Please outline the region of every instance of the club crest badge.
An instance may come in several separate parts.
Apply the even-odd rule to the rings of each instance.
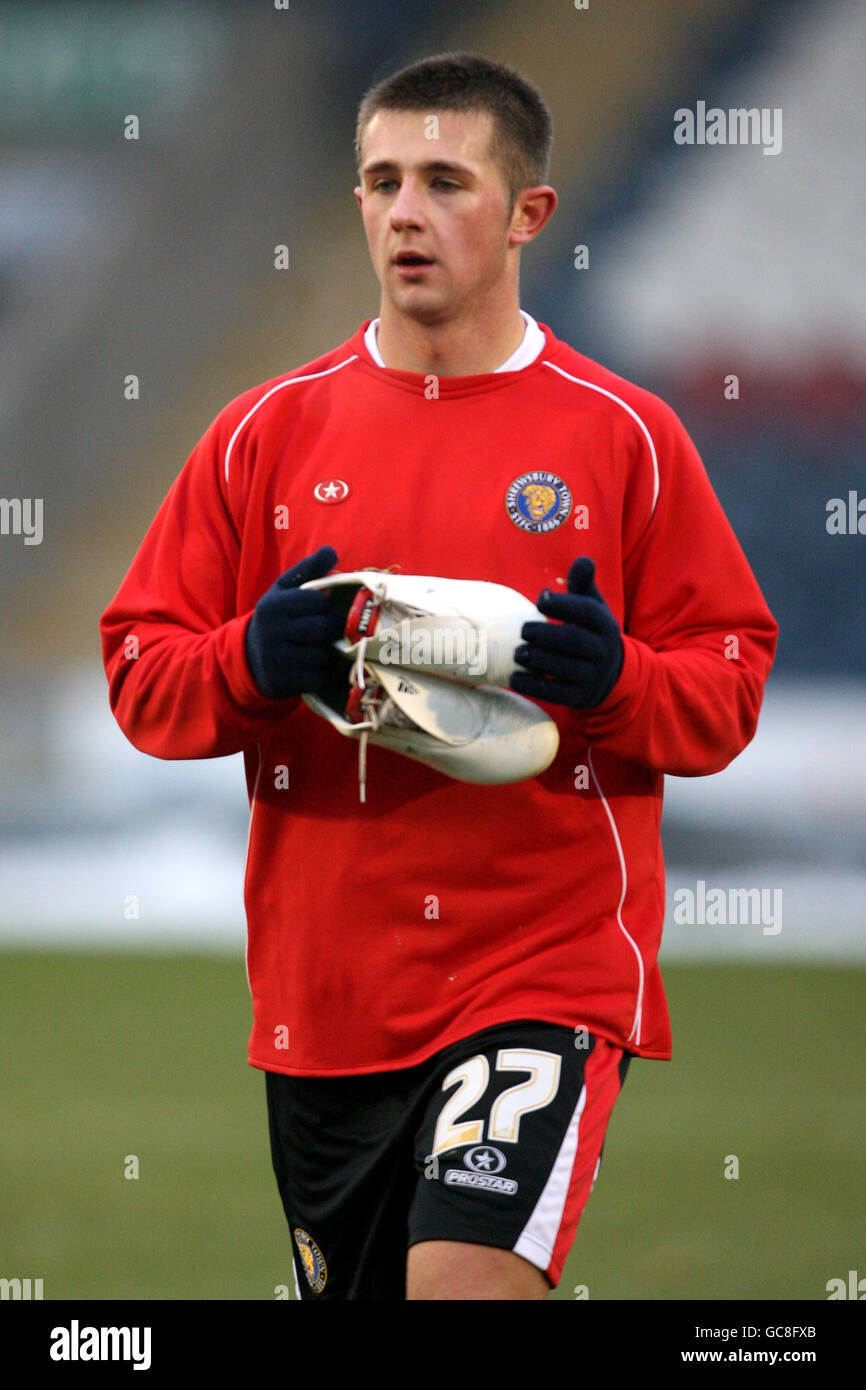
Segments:
[[[510,519],[519,529],[536,533],[546,533],[559,527],[569,517],[572,507],[572,494],[566,483],[556,475],[543,470],[535,470],[520,475],[508,487],[505,498],[505,506]]]
[[[343,480],[338,478],[322,479],[313,490],[313,496],[319,502],[329,505],[335,505],[345,500],[350,492],[349,484]]]
[[[306,1279],[313,1292],[318,1293],[324,1289],[327,1279],[327,1268],[325,1260],[319,1247],[309,1234],[301,1228],[295,1228],[293,1232]]]

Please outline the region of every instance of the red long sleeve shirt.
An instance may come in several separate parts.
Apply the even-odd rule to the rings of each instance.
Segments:
[[[436,379],[376,365],[363,341],[366,322],[346,343],[315,361],[236,397],[213,421],[169,492],[101,624],[112,710],[132,744],[156,757],[185,759],[244,753],[251,812],[245,891],[248,931],[247,967],[255,1011],[248,1058],[255,1067],[294,1074],[345,1074],[410,1066],[479,1029],[516,1018],[582,1026],[641,1056],[670,1056],[669,1015],[657,960],[665,906],[660,832],[663,774],[698,775],[720,771],[752,739],[778,631],[684,427],[664,402],[581,355],[544,328],[545,347],[523,370]],[[369,748],[367,804],[358,803],[356,746],[296,699],[274,702],[258,693],[245,662],[244,633],[255,604],[280,573],[324,543],[336,548],[339,570],[372,567],[499,582],[535,600],[543,587],[561,588],[573,558],[584,553],[596,561],[596,584],[624,630],[623,673],[606,702],[589,712],[546,706],[560,729],[560,752],[543,776],[493,788],[460,783],[388,750]],[[553,475],[546,521],[515,504],[537,471]]]

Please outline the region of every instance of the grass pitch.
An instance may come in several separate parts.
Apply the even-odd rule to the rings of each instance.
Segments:
[[[43,1278],[44,1299],[274,1299],[276,1289],[291,1282],[288,1232],[270,1165],[263,1075],[245,1064],[251,1009],[241,958],[6,951],[0,955],[0,1015],[4,1042],[0,1102],[0,1277]],[[866,1267],[862,1171],[866,1132],[866,970],[708,965],[665,969],[676,1046],[672,1063],[635,1061],[611,1120],[601,1172],[555,1298],[570,1299],[585,1286],[590,1299],[826,1299],[826,1281]]]

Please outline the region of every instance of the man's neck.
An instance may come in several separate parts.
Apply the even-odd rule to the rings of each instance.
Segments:
[[[436,324],[425,324],[396,313],[386,300],[381,307],[377,335],[378,348],[386,366],[390,369],[445,377],[494,373],[518,348],[524,336],[526,325],[517,305],[500,321],[488,323],[477,320]]]

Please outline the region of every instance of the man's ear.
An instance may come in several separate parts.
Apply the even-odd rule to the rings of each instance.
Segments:
[[[358,203],[359,209],[362,209],[362,189],[360,186],[356,186],[354,190],[354,195]]]
[[[533,240],[543,229],[551,219],[558,203],[558,198],[554,189],[546,184],[525,189],[518,195],[511,218],[509,234],[509,245],[521,245]]]

